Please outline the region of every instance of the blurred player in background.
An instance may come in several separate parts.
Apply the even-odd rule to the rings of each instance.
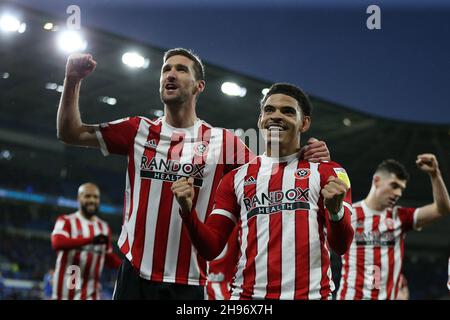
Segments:
[[[132,117],[97,125],[86,125],[81,120],[78,103],[82,80],[94,70],[97,64],[89,54],[75,54],[68,57],[64,86],[57,117],[58,138],[68,144],[100,148],[105,156],[111,153],[128,156],[128,164],[124,202],[124,215],[122,231],[118,244],[125,257],[120,268],[113,299],[203,299],[206,280],[206,262],[193,248],[178,212],[179,208],[170,189],[173,182],[182,177],[192,177],[197,187],[193,206],[197,208],[201,221],[205,220],[211,209],[218,183],[224,174],[252,159],[254,155],[239,138],[227,130],[213,127],[196,116],[196,101],[205,88],[205,72],[201,60],[189,50],[178,48],[165,52],[160,77],[160,96],[164,106],[164,117],[152,120],[142,117]],[[316,140],[311,140],[302,156],[313,161],[328,160],[330,156],[325,144]]]
[[[58,217],[51,237],[52,247],[57,253],[57,258],[53,281],[53,299],[64,300],[97,300],[100,296],[100,278],[104,265],[117,269],[121,262],[120,258],[113,253],[111,241],[111,231],[108,224],[96,216],[99,210],[100,202],[100,190],[94,183],[85,183],[78,188],[78,211]]]
[[[396,160],[385,160],[378,166],[373,177],[371,189],[367,197],[363,200],[354,204],[354,213],[352,217],[352,223],[355,230],[355,236],[351,248],[342,259],[342,277],[337,299],[359,300],[364,299],[380,300],[389,299],[396,300],[400,286],[400,278],[404,253],[404,240],[407,232],[411,230],[420,230],[425,226],[449,214],[450,210],[450,198],[442,177],[435,154],[421,154],[417,156],[416,164],[423,172],[427,173],[431,181],[434,202],[419,208],[405,208],[396,205],[406,187],[409,177],[403,165]]]
[[[180,214],[194,244],[200,254],[211,261],[223,250],[237,224],[239,243],[239,258],[232,284],[231,299],[330,299],[334,286],[331,273],[329,246],[338,254],[344,254],[350,245],[353,237],[353,231],[350,220],[351,208],[350,182],[344,169],[334,162],[313,163],[298,159],[296,151],[300,144],[300,135],[309,129],[311,121],[311,105],[307,96],[297,87],[287,84],[273,84],[262,101],[258,127],[263,131],[266,142],[266,153],[224,176],[215,196],[213,209],[205,224],[200,220],[193,205],[194,187],[192,178],[183,178],[173,183],[172,190],[181,207]]]

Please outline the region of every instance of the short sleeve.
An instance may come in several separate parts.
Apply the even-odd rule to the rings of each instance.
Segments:
[[[71,236],[70,224],[69,220],[64,217],[65,216],[61,216],[57,218],[54,228],[52,232],[52,236],[57,234],[62,235],[68,238],[72,237]]]
[[[218,214],[223,215],[227,217],[236,223],[239,218],[240,207],[238,203],[234,188],[234,178],[237,171],[232,171],[224,176],[219,184],[217,191],[215,195],[213,210],[211,214]]]
[[[413,208],[397,207],[397,215],[401,223],[401,228],[403,232],[407,232],[415,228],[415,224],[416,220],[417,212],[419,209]]]
[[[96,130],[96,135],[99,142],[102,153],[106,156],[110,154],[109,153],[126,155],[131,145],[133,145],[136,134],[138,130],[141,119],[140,117],[130,117],[100,124]]]

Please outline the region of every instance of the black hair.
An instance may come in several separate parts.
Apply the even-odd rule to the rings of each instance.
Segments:
[[[402,165],[399,161],[392,159],[386,159],[379,164],[376,170],[376,172],[385,172],[395,174],[398,179],[408,181],[409,179],[409,175],[406,169],[403,164]]]
[[[205,68],[200,58],[194,53],[191,50],[182,48],[175,48],[169,50],[165,52],[163,60],[164,64],[170,57],[180,55],[185,57],[189,59],[194,62],[194,69],[195,75],[194,75],[197,81],[200,80],[205,80]]]
[[[262,108],[269,97],[274,94],[282,94],[287,95],[297,100],[303,114],[310,117],[312,112],[312,105],[307,94],[303,90],[296,86],[291,84],[285,83],[275,83],[270,87],[268,91],[263,98],[260,103]]]

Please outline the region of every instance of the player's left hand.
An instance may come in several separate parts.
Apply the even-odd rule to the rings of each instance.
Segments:
[[[330,176],[326,184],[321,191],[324,201],[325,206],[331,214],[337,214],[342,207],[343,200],[348,190],[347,184],[342,180],[334,176]]]
[[[307,160],[308,161],[313,162],[330,161],[330,154],[328,149],[326,143],[315,138],[311,138],[307,141],[307,145],[300,149],[299,154],[299,159]]]
[[[417,156],[416,165],[423,171],[431,175],[432,175],[436,174],[439,168],[437,159],[436,158],[434,154],[421,154]]]

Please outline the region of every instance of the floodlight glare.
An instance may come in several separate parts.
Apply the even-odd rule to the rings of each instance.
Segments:
[[[112,97],[104,96],[100,96],[98,100],[104,103],[112,106],[117,104],[117,99]]]
[[[148,58],[146,58],[139,54],[135,52],[127,52],[122,55],[122,62],[126,65],[131,68],[141,68],[145,69],[148,68],[150,62]]]
[[[22,33],[24,32],[26,28],[26,24],[22,22],[16,17],[9,14],[5,14],[0,17],[0,29],[5,32],[18,32]]]
[[[69,31],[64,31],[59,34],[57,39],[58,45],[59,48],[63,51],[67,53],[69,53],[83,51],[87,48],[87,42],[85,41],[80,33],[73,30],[67,30]]]
[[[116,105],[117,101],[117,99],[110,97],[108,97],[106,101],[107,104],[112,105]]]
[[[237,84],[232,82],[226,82],[222,84],[221,89],[223,93],[228,95],[230,96],[234,96],[245,97],[247,90],[245,87],[241,87]]]
[[[23,33],[26,31],[26,23],[21,23],[20,28],[19,26],[18,32],[22,34]]]
[[[348,118],[344,118],[343,120],[343,124],[348,127],[350,127],[352,124],[351,120]]]
[[[49,30],[49,31],[53,29],[54,25],[52,24],[54,23],[49,22],[45,23],[43,27],[45,30]]]
[[[45,88],[49,90],[56,90],[58,88],[58,84],[54,83],[46,83]]]

